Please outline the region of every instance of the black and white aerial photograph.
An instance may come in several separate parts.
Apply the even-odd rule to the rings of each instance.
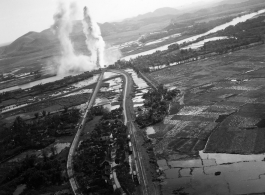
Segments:
[[[265,0],[0,0],[0,195],[265,195]]]

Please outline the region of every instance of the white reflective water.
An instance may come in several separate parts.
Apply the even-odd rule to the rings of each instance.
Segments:
[[[196,43],[194,43],[185,47],[181,48],[182,49],[187,49],[191,48],[192,49],[196,49],[203,46],[204,44],[205,43],[211,41],[226,39],[229,37],[221,36],[223,37],[214,37],[206,39],[203,40]]]
[[[264,162],[265,154],[255,155],[245,155],[213,153],[204,153],[200,151],[200,159],[195,159],[172,161],[159,160],[158,162],[159,166],[163,169],[166,175],[166,179],[164,180],[162,190],[164,194],[171,194],[173,190],[182,189],[182,192],[199,195],[211,194],[212,195],[243,194],[256,194],[265,192],[265,160]]]
[[[22,184],[18,185],[16,189],[13,193],[13,195],[20,195],[26,188],[26,184]]]
[[[51,77],[39,80],[24,84],[11,87],[0,90],[0,93],[7,92],[5,91],[10,91],[20,89],[25,89],[30,88],[37,85],[42,84],[43,84],[56,81],[57,80],[59,80],[63,78],[62,76],[53,76],[55,77]]]
[[[241,22],[245,22],[245,21],[254,17],[260,14],[265,13],[265,9],[260,10],[260,11],[244,15],[240,17],[235,18],[231,21],[229,22],[218,26],[205,33],[197,35],[184,39],[183,40],[168,44],[160,47],[143,52],[136,54],[131,55],[121,58],[124,60],[128,60],[133,59],[141,55],[146,55],[151,54],[159,50],[160,51],[167,50],[169,45],[174,44],[174,43],[181,44],[185,42],[189,42],[194,41],[199,38],[209,34],[214,33],[220,30],[222,30],[228,27],[229,26],[233,25],[233,26]]]
[[[52,77],[51,77],[35,81],[31,82],[21,85],[19,85],[7,88],[0,90],[0,93],[7,92],[7,91],[11,91],[19,89],[25,89],[33,87],[40,84],[44,84],[52,82],[63,79],[65,77],[61,76],[54,76]],[[87,85],[91,84],[97,81],[98,75],[93,75],[93,77],[91,77],[85,80],[78,82],[74,84],[71,85],[78,88],[86,86]],[[111,74],[110,76],[112,76]]]
[[[164,37],[160,39],[146,43],[145,45],[148,46],[146,45],[150,45],[164,41],[170,38],[175,38],[181,36],[181,33],[176,33],[178,34],[169,35],[171,36]]]
[[[143,94],[148,92],[150,89],[149,85],[145,82],[146,81],[139,77],[138,77],[137,73],[132,69],[126,69],[125,71],[131,74],[131,75],[136,86],[136,90],[137,90],[135,93],[135,97],[132,99],[133,103],[133,107],[142,107],[144,104]]]

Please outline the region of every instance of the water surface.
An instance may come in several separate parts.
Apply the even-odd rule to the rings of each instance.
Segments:
[[[218,26],[208,31],[208,32],[193,36],[182,40],[161,46],[157,48],[153,49],[143,52],[136,54],[131,55],[121,58],[124,60],[128,60],[133,59],[141,55],[146,55],[151,54],[157,51],[158,50],[160,51],[167,50],[169,45],[177,43],[177,44],[181,44],[185,42],[189,42],[194,41],[199,38],[224,29],[231,25],[235,26],[237,24],[241,22],[245,22],[245,21],[254,17],[260,14],[265,13],[265,9],[260,10],[260,11],[248,14],[238,17],[235,18],[231,21],[224,24]]]

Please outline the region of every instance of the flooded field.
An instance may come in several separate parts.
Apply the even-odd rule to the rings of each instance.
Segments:
[[[136,107],[140,107],[144,105],[144,99],[142,98],[143,94],[148,92],[148,90],[152,89],[149,86],[143,79],[138,76],[136,72],[132,69],[126,69],[125,71],[131,74],[132,77],[134,82],[136,91],[135,92],[135,96],[132,100],[133,102],[133,106]]]
[[[95,101],[94,105],[96,106],[103,105],[104,108],[108,110],[112,110],[120,107],[120,100],[122,93],[122,85],[123,81],[122,81],[121,77],[117,77],[103,82],[102,86],[99,91],[98,97],[95,100]],[[104,73],[104,79],[106,78],[110,78],[117,75],[116,73],[106,72],[107,74]]]
[[[25,84],[21,85],[14,86],[9,88],[7,88],[0,90],[0,93],[4,93],[3,92],[15,90],[20,88],[23,89],[30,88],[37,85],[42,84],[43,84],[56,81],[61,79],[64,77],[60,76],[53,76],[55,77],[51,77],[35,81]]]
[[[167,162],[163,160],[158,161],[159,166],[164,169],[165,179],[162,183],[163,187],[163,194],[172,194],[172,192],[180,191],[188,194],[209,195],[222,194],[226,195],[231,194],[248,194],[261,193],[265,191],[265,187],[263,184],[265,181],[265,162],[264,160],[265,154],[257,155],[245,155],[204,153],[200,150],[200,158],[196,159],[179,161],[173,161]]]
[[[20,195],[26,188],[26,184],[19,184],[21,185],[17,186],[16,190],[14,191],[13,195]]]

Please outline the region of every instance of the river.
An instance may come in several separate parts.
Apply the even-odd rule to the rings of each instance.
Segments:
[[[47,78],[39,80],[38,80],[28,83],[21,85],[19,85],[7,88],[0,90],[0,93],[6,92],[7,91],[11,91],[19,89],[23,89],[30,88],[37,85],[42,84],[43,84],[56,81],[57,80],[59,80],[63,78],[63,76],[55,76]]]
[[[175,42],[176,43],[180,44],[186,42],[190,42],[196,40],[196,39],[209,34],[212,33],[213,33],[226,28],[227,27],[231,25],[235,25],[241,22],[243,22],[256,16],[260,14],[265,13],[265,9],[260,10],[260,11],[244,15],[240,17],[235,18],[231,21],[229,22],[216,27],[209,31],[205,33],[190,37],[190,38],[185,39]],[[0,90],[0,93],[4,93],[3,92],[15,90],[20,88],[23,89],[30,88],[39,84],[43,84],[51,82],[62,79],[64,77],[60,76],[54,76],[56,77],[51,77],[40,80],[35,81],[25,84],[12,87]],[[174,44],[175,43],[171,43],[160,47],[143,52],[137,54],[131,55],[122,58],[120,59],[127,60],[132,59],[137,57],[141,55],[146,55],[151,54],[158,50],[162,51],[167,49],[169,45]]]
[[[124,60],[128,60],[133,59],[141,55],[146,55],[151,54],[157,51],[160,51],[167,50],[169,45],[177,43],[177,44],[181,44],[185,42],[189,42],[194,41],[199,38],[224,29],[231,25],[235,26],[237,24],[241,22],[245,22],[245,21],[254,17],[260,14],[265,13],[265,9],[263,9],[253,13],[248,14],[238,17],[234,18],[233,20],[229,22],[218,26],[205,33],[204,33],[187,38],[173,43],[167,44],[163,46],[158,47],[147,51],[136,54],[131,55],[121,58]]]

